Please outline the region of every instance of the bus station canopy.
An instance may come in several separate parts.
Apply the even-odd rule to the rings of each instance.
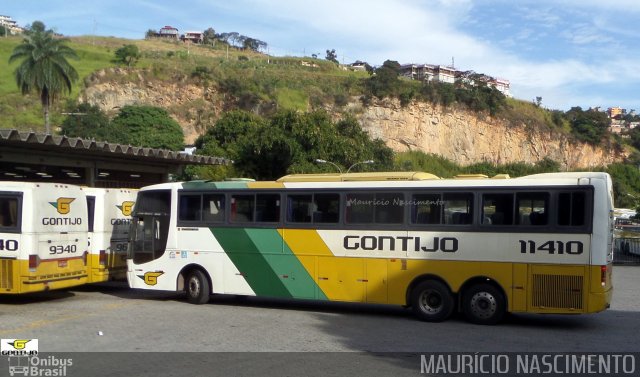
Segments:
[[[180,174],[187,165],[222,165],[228,163],[224,158],[191,154],[163,149],[150,148],[112,143],[79,138],[5,129],[0,131],[0,181],[45,181],[84,185],[94,187],[123,187],[136,188],[156,183],[168,182],[172,176]]]

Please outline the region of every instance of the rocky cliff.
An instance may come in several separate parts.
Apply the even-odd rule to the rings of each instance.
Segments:
[[[463,165],[484,161],[502,164],[516,162],[535,163],[547,157],[559,162],[568,169],[605,165],[621,160],[624,156],[614,153],[612,148],[596,147],[573,140],[568,135],[552,130],[510,124],[502,120],[458,109],[443,108],[425,103],[414,103],[402,108],[397,100],[379,101],[365,108],[355,98],[346,109],[357,117],[363,128],[374,137],[382,139],[395,151],[415,150],[439,155]],[[183,127],[186,143],[192,143],[203,130],[203,124],[212,124],[224,110],[224,95],[212,89],[205,90],[200,86],[186,82],[178,83],[150,82],[139,76],[128,82],[101,80],[105,73],[101,71],[89,79],[81,100],[99,106],[105,111],[112,114],[124,105],[145,104],[166,108]],[[112,69],[109,75],[130,75],[125,70],[119,71]]]
[[[386,144],[396,151],[416,150],[439,155],[463,165],[483,161],[502,164],[517,162],[535,163],[546,157],[553,159],[568,169],[605,165],[622,160],[623,156],[610,148],[596,147],[573,140],[571,136],[557,131],[511,124],[502,120],[463,110],[447,109],[425,103],[413,103],[406,107],[401,107],[398,101],[387,100],[362,109],[358,118],[363,127],[374,137],[384,139]]]

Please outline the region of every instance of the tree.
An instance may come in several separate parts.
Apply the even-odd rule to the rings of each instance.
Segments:
[[[371,140],[369,136],[360,126],[354,118],[347,118],[334,124],[329,115],[323,112],[299,113],[292,111],[280,112],[270,119],[265,119],[250,113],[241,111],[235,111],[226,114],[210,129],[196,141],[196,147],[205,154],[221,156],[234,160],[234,166],[225,173],[232,171],[237,175],[266,180],[274,179],[290,173],[330,171],[331,166],[314,164],[315,159],[321,158],[346,167],[358,162],[372,159],[376,161],[374,168],[378,170],[391,169],[393,153],[381,140]],[[206,178],[214,177],[218,178],[219,169],[214,173],[210,173]],[[362,170],[371,169],[370,165],[362,166]],[[200,177],[205,179],[204,172],[199,172]]]
[[[17,85],[24,96],[33,91],[38,93],[43,108],[46,134],[50,134],[49,110],[51,105],[64,92],[70,93],[74,82],[78,79],[78,74],[74,67],[68,62],[67,58],[79,59],[76,52],[65,44],[67,39],[55,38],[52,30],[46,30],[42,22],[36,21],[32,25],[23,42],[15,47],[9,59],[9,63],[22,60],[14,72]]]
[[[129,67],[137,62],[141,55],[139,50],[137,46],[133,44],[127,44],[120,48],[115,51],[115,56],[117,61],[124,63]]]
[[[154,148],[158,148],[174,150],[180,150],[183,148],[184,136],[183,131],[179,124],[173,119],[169,115],[166,110],[157,107],[149,106],[133,106],[129,105],[122,108],[119,113],[111,122],[112,126],[111,132],[119,137],[114,142]]]
[[[400,64],[396,61],[386,60],[381,67],[377,68],[374,75],[367,79],[366,83],[366,87],[371,95],[373,95],[381,99],[388,96],[392,96],[398,94],[400,83],[399,79],[400,71]]]
[[[258,52],[261,49],[265,49],[267,45],[268,44],[264,42],[253,38],[247,37],[245,37],[242,43],[243,43],[243,49],[247,49]]]
[[[329,61],[331,61],[337,64],[339,64],[339,63],[335,49],[329,50],[327,48],[326,52],[326,56],[325,59]]]
[[[210,27],[204,31],[203,34],[203,43],[208,45],[210,44],[214,44],[216,38],[216,34],[214,29]]]
[[[604,112],[601,112],[594,109],[583,111],[581,107],[572,107],[565,115],[569,121],[572,129],[572,133],[580,140],[593,144],[598,144],[606,133],[609,125],[609,120]]]
[[[62,134],[72,137],[89,138],[101,141],[117,142],[119,139],[119,135],[116,135],[111,127],[109,119],[103,111],[97,106],[86,103],[82,103],[77,105],[68,107],[69,113],[67,117],[61,124]]]
[[[540,107],[542,103],[542,97],[540,96],[536,96],[535,101],[535,105],[538,107]]]
[[[155,38],[158,33],[157,34],[157,30],[153,29],[148,29],[146,33],[145,34],[145,39]]]

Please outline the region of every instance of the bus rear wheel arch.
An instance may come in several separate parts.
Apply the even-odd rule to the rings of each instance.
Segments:
[[[430,322],[440,322],[449,318],[454,310],[455,302],[453,295],[447,285],[435,279],[429,279],[418,283],[412,287],[410,295],[410,302],[413,312],[420,320]]]
[[[465,316],[470,322],[483,325],[494,325],[500,322],[506,313],[507,305],[505,296],[502,290],[490,280],[486,279],[485,281],[469,284],[463,291],[461,298],[461,304],[462,310]]]
[[[198,268],[193,268],[182,273],[185,277],[184,284],[184,290],[187,297],[187,301],[193,304],[204,304],[208,302],[210,298],[211,288],[211,284],[209,278],[205,272]]]

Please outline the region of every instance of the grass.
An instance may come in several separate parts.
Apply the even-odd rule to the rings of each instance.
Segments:
[[[303,91],[299,90],[284,88],[279,88],[276,92],[276,96],[277,102],[281,109],[287,110],[291,110],[306,111],[308,106],[308,96]]]
[[[237,90],[254,92],[262,100],[277,102],[277,108],[306,111],[311,98],[333,99],[337,96],[347,96],[357,91],[361,79],[367,77],[366,73],[346,71],[338,68],[334,63],[319,59],[292,57],[270,57],[260,53],[229,48],[222,42],[213,47],[187,44],[162,40],[132,40],[110,37],[81,36],[69,38],[69,46],[75,50],[80,59],[70,59],[70,63],[77,69],[80,79],[72,88],[71,93],[62,95],[51,109],[51,120],[53,125],[62,123],[65,103],[76,101],[85,87],[86,79],[95,72],[107,68],[121,66],[114,62],[114,51],[127,44],[135,44],[141,51],[141,58],[128,74],[109,72],[93,78],[97,82],[127,82],[142,77],[147,80],[184,84],[204,85],[216,87],[224,80],[232,79],[241,85]],[[42,109],[36,94],[23,96],[16,85],[13,73],[18,63],[8,65],[8,59],[14,48],[23,41],[23,37],[0,38],[0,107],[3,116],[0,120],[0,128],[34,129],[43,130]],[[209,67],[212,78],[205,83],[190,77],[198,66]],[[206,111],[208,103],[197,103],[192,112]],[[303,61],[314,65],[303,65]],[[202,124],[206,127],[212,124]]]

